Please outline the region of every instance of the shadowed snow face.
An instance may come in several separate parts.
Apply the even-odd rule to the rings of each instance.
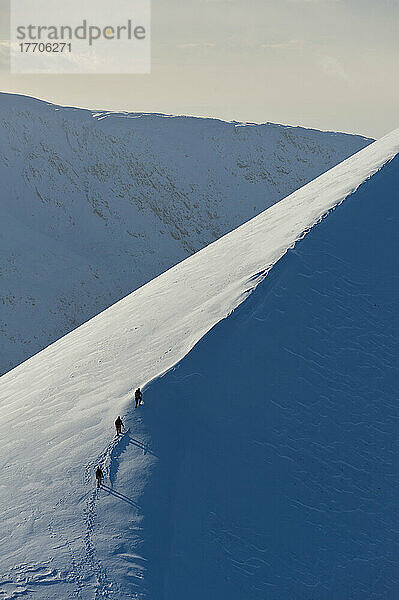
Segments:
[[[182,600],[186,598],[217,600],[312,598],[355,600],[370,598],[395,600],[399,583],[395,568],[398,533],[396,508],[399,492],[394,462],[397,410],[395,403],[399,375],[397,366],[398,290],[396,243],[398,224],[399,161],[398,157],[350,197],[279,262],[253,294],[228,319],[219,323],[177,367],[147,390],[145,423],[160,459],[142,503],[148,510],[143,533],[148,569],[149,598]]]

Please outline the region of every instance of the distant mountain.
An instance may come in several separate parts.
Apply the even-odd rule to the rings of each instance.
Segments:
[[[180,263],[0,378],[0,463],[3,467],[0,489],[0,593],[4,598],[138,600],[220,600],[312,598],[334,600],[397,600],[398,576],[395,566],[398,539],[397,514],[398,483],[396,470],[397,412],[395,396],[398,378],[397,351],[398,279],[396,275],[396,235],[398,227],[399,130],[369,146],[230,233]],[[105,473],[105,486],[97,492],[93,475],[98,464]],[[119,439],[114,436],[114,419],[121,414],[127,430]],[[144,386],[144,406],[134,410],[134,389]]]
[[[372,141],[363,137],[269,124],[261,125],[230,123],[209,119],[160,115],[99,112],[61,107],[24,96],[0,94],[0,177],[2,193],[2,231],[0,245],[0,331],[1,339],[0,372],[5,372],[172,266],[241,224],[368,144]]]

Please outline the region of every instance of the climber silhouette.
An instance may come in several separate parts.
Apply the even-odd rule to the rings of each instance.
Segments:
[[[120,416],[118,416],[115,422],[115,424],[117,435],[121,434],[121,429],[123,425],[123,424],[122,420]]]
[[[98,465],[95,475],[97,482],[97,488],[100,488],[102,482],[104,478],[104,476],[103,472],[100,467]]]
[[[135,406],[136,408],[141,404],[142,400],[142,393],[140,387],[135,391]]]

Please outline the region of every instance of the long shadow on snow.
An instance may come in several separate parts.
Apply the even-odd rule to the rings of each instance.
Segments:
[[[101,484],[100,490],[101,488],[109,494],[133,506],[138,509],[142,508],[138,504],[132,499],[120,492],[116,490],[112,487],[108,486],[105,484]]]
[[[109,476],[111,487],[113,487],[117,474],[119,467],[119,460],[121,456],[125,451],[128,446],[131,442],[130,433],[130,428],[125,433],[118,438],[117,443],[114,444],[110,452],[109,458],[110,462],[109,472]]]

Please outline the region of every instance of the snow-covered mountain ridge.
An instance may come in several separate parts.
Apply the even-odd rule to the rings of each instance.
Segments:
[[[372,141],[362,137],[268,124],[260,125],[221,122],[217,120],[159,115],[97,112],[56,106],[27,97],[0,94],[0,175],[2,198],[2,229],[0,245],[0,332],[1,336],[0,373],[8,370],[167,269],[241,224],[368,144]]]
[[[186,443],[195,429],[186,434],[179,409],[190,401],[190,379],[210,376],[189,368],[180,380],[177,406],[160,380],[150,390],[141,413],[132,411],[132,397],[135,387],[156,378],[181,360],[206,332],[238,306],[265,277],[275,263],[324,216],[377,174],[383,182],[384,168],[399,152],[399,129],[350,158],[211,245],[182,262],[0,378],[0,434],[3,441],[0,452],[3,475],[0,498],[3,517],[0,529],[2,592],[8,598],[31,593],[39,600],[76,597],[116,599],[184,600],[188,581],[174,567],[185,567],[186,546],[179,544],[191,527],[190,506],[195,506],[196,487],[182,489],[180,476],[169,477],[172,464],[178,456],[188,460],[181,473],[185,475],[191,454],[195,458],[194,471],[198,467],[196,450]],[[364,597],[365,579],[354,595],[330,586],[331,574],[323,573],[328,579],[319,582],[311,560],[306,566],[290,552],[284,556],[292,571],[284,578],[278,571],[269,579],[251,579],[248,583],[255,598],[264,593],[263,585],[270,581],[271,598],[282,599],[300,583],[302,591],[314,589],[330,600],[338,596],[343,600]],[[246,515],[241,512],[234,524],[217,503],[218,511],[197,522],[195,533],[205,543],[208,533],[217,532],[219,548],[228,549],[222,536],[243,540],[242,548],[257,551],[256,564],[248,555],[247,572],[259,565],[261,576],[274,555],[267,556],[257,542],[257,532],[247,538]],[[205,591],[209,597],[216,600],[227,568],[226,557],[204,545],[211,552],[194,597]],[[110,490],[93,491],[93,470],[97,463],[103,464]],[[112,423],[119,412],[131,430],[119,441],[112,440]],[[229,398],[220,394],[215,426],[236,417],[229,413]],[[391,225],[396,214],[384,213],[384,187],[377,189],[367,210],[375,203]],[[219,456],[224,457],[224,448],[217,436],[207,440]],[[362,220],[356,234],[364,240],[373,235]],[[389,332],[376,331],[377,344],[390,344]],[[392,249],[391,235],[385,240],[379,234],[376,247]],[[299,297],[293,297],[290,311],[300,320]],[[299,275],[304,289],[313,274],[309,268]],[[254,500],[251,495],[233,503],[241,510]],[[353,216],[345,234],[346,245],[356,227]],[[307,523],[319,530],[318,518],[306,513]],[[213,433],[212,408],[206,415],[207,431]],[[207,590],[208,568],[218,585]],[[322,286],[325,275],[318,265],[315,272]],[[321,262],[334,251],[322,246]],[[285,298],[289,293],[289,284],[276,292]],[[367,560],[371,549],[368,545],[360,560]],[[350,415],[351,423],[360,427],[362,421]],[[347,325],[344,321],[338,328],[340,335],[345,333]],[[157,413],[165,417],[162,428],[157,421]],[[277,331],[270,340],[279,348]],[[378,266],[373,263],[371,272],[366,271],[368,280]],[[197,573],[195,565],[190,564],[187,573]],[[339,280],[339,272],[340,256],[334,267]],[[356,291],[362,299],[365,293],[361,285]],[[333,347],[334,339],[327,337],[324,343]],[[243,578],[232,592],[242,590]],[[356,314],[357,305],[351,300],[349,305]],[[236,338],[232,335],[231,352],[236,346]],[[377,368],[381,377],[385,359]],[[176,505],[170,488],[178,493]],[[370,544],[368,535],[358,542]],[[316,353],[308,360],[317,365]],[[350,548],[345,547],[344,557],[350,556]],[[322,289],[311,302],[318,302]],[[267,323],[267,313],[258,316]],[[398,188],[390,183],[390,193]],[[234,363],[238,374],[240,362]],[[168,398],[167,411],[162,406]]]

